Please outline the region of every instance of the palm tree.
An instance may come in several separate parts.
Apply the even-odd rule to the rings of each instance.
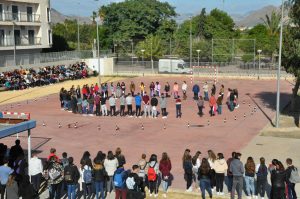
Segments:
[[[279,33],[280,28],[281,16],[280,14],[274,11],[272,11],[271,16],[267,15],[265,15],[265,19],[261,18],[261,19],[266,27],[268,31],[270,36],[277,36]]]
[[[91,18],[92,16],[92,19],[93,24],[96,24],[97,12],[93,11],[92,14]]]

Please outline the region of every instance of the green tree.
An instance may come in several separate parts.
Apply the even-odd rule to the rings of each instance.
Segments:
[[[165,35],[173,33],[176,28],[176,24],[172,18],[177,15],[173,7],[167,3],[164,3],[157,0],[127,0],[127,1],[116,3],[112,3],[106,6],[102,6],[99,11],[100,16],[103,18],[104,25],[108,31],[108,35],[106,35],[112,39],[110,40],[116,40],[121,41],[134,39],[139,40],[145,39],[149,35],[153,34],[154,35],[158,33]]]
[[[278,36],[280,28],[281,15],[278,13],[274,11],[272,11],[271,16],[267,15],[265,15],[265,20],[263,17],[262,20],[267,29],[270,36]]]
[[[165,54],[166,49],[163,48],[161,39],[158,35],[152,36],[154,35],[151,35],[147,37],[146,38],[144,41],[138,43],[136,50],[136,52],[137,56],[142,57],[143,55],[145,59],[151,59],[151,51],[152,53],[153,60],[157,60]],[[144,53],[142,53],[142,50],[144,50]]]
[[[290,2],[292,6],[290,12],[291,24],[287,26],[287,27],[284,33],[283,42],[283,53],[282,57],[283,65],[284,66],[286,71],[289,73],[293,74],[295,77],[295,83],[292,94],[292,98],[291,102],[292,106],[291,105],[292,110],[295,110],[296,106],[295,106],[297,95],[299,89],[300,83],[300,0],[291,0]]]

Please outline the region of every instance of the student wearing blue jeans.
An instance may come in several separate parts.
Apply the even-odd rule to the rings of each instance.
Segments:
[[[211,169],[208,160],[205,158],[203,158],[200,166],[198,172],[198,179],[200,182],[200,186],[202,197],[202,199],[205,199],[205,191],[207,191],[209,195],[210,198],[212,198],[211,181],[210,182],[211,176]]]
[[[67,185],[68,199],[75,199],[76,197],[76,189],[79,177],[80,175],[77,166],[73,164],[73,157],[69,157],[68,159],[69,165],[67,165],[64,169],[64,179]]]
[[[94,165],[92,171],[92,175],[94,180],[94,184],[96,193],[96,199],[103,199],[105,198],[104,187],[104,182],[107,177],[108,176],[106,171],[104,167],[102,162],[100,160],[96,159],[94,162]]]
[[[100,199],[100,197],[103,199],[105,198],[104,189],[104,181],[95,181],[95,187],[96,195],[96,199]],[[99,197],[99,194],[100,192],[100,196]]]

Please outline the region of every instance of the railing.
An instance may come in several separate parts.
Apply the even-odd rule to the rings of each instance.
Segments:
[[[37,45],[41,45],[41,37],[25,37],[27,38],[23,37],[19,38],[17,37],[15,40],[16,47],[17,46],[24,46]],[[5,47],[14,46],[14,39],[12,38],[7,38],[5,39],[0,39],[0,47]]]
[[[0,13],[0,21],[7,21],[24,22],[40,22],[40,15],[38,14],[19,13],[16,13],[8,12],[7,11],[5,12]]]
[[[81,52],[75,51],[54,52],[46,53],[41,53],[23,54],[19,54],[17,50],[16,59],[16,65],[37,65],[47,63],[50,65],[55,62],[74,61],[79,61],[83,59],[93,58],[93,52],[88,50],[86,51],[79,51]],[[7,67],[14,66],[14,58],[13,54],[11,55],[0,55],[0,68],[3,67]]]

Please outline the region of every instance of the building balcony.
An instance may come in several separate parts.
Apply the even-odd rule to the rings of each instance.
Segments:
[[[19,13],[6,12],[2,12],[1,14],[0,12],[0,23],[1,21],[8,22],[13,22],[11,21],[18,22],[35,22],[40,23],[40,16],[39,14],[35,14]]]
[[[42,45],[41,41],[41,37],[30,37],[26,38],[16,38],[15,42],[16,46],[31,46]],[[7,38],[5,39],[0,39],[0,47],[10,47],[14,46],[14,42],[13,38]]]

